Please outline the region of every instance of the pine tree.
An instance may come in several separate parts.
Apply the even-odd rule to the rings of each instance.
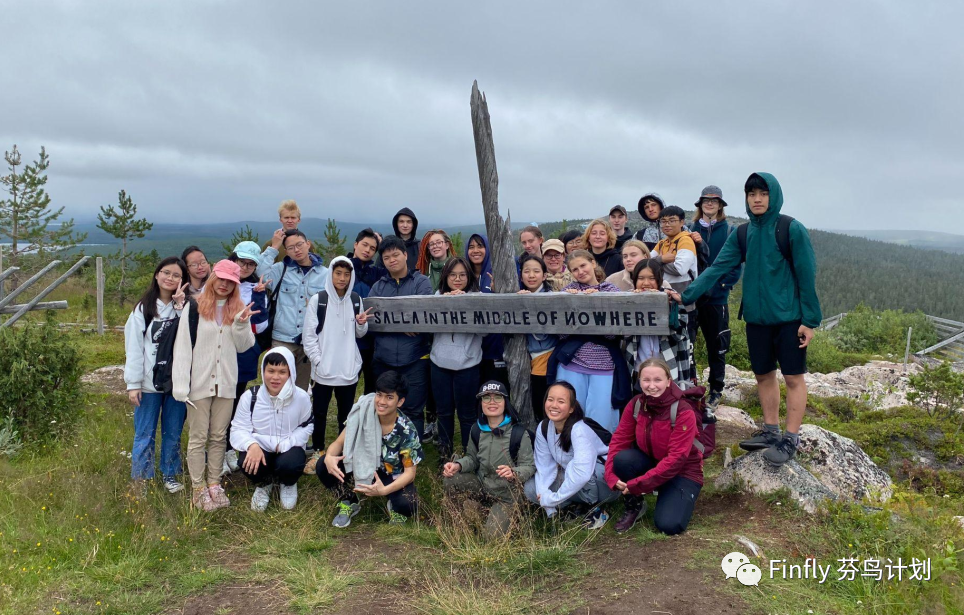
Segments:
[[[451,241],[453,249],[456,255],[460,255],[460,256],[465,254],[465,245],[463,234],[461,231],[451,237]]]
[[[106,207],[102,206],[98,215],[98,228],[117,238],[122,240],[122,247],[118,252],[121,273],[118,287],[121,302],[123,303],[126,280],[127,265],[130,259],[128,244],[136,238],[143,238],[147,232],[153,227],[153,223],[149,222],[144,218],[136,219],[137,207],[131,197],[122,189],[118,195],[118,206],[116,210],[112,204]]]
[[[50,206],[51,199],[44,187],[48,180],[46,173],[50,160],[42,146],[38,160],[19,169],[23,163],[16,144],[12,151],[4,152],[9,173],[0,177],[0,181],[9,197],[0,201],[0,236],[10,240],[10,266],[17,266],[21,255],[34,251],[43,256],[49,251],[59,252],[75,246],[86,239],[87,233],[75,234],[73,218],[60,223],[59,219],[65,208],[52,210]]]
[[[252,241],[260,245],[260,242],[258,234],[246,224],[244,228],[240,229],[234,233],[228,242],[222,242],[221,245],[223,251],[226,255],[230,255],[238,244],[244,241]]]
[[[324,236],[325,245],[322,256],[326,262],[330,262],[334,257],[346,254],[346,238],[340,234],[340,232],[334,219],[328,218],[326,226]]]

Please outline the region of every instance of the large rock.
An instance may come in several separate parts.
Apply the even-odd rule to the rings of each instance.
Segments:
[[[743,410],[735,407],[724,405],[719,405],[716,411],[715,415],[718,421],[731,424],[739,427],[756,430],[757,426],[752,417]]]
[[[878,410],[907,405],[908,377],[920,371],[921,367],[915,364],[908,364],[907,373],[903,373],[903,364],[882,361],[872,361],[864,365],[847,368],[839,372],[827,374],[809,373],[805,375],[809,395],[820,397],[840,396],[865,401]],[[743,372],[727,364],[725,373],[726,385],[723,392],[724,398],[731,402],[741,402],[748,391],[757,385],[753,372]],[[704,370],[704,380],[708,379],[708,370]],[[782,374],[778,373],[778,379],[783,382]]]
[[[886,501],[891,497],[893,490],[891,479],[852,440],[813,425],[802,425],[800,432],[800,444],[796,458],[782,467],[774,468],[763,459],[762,452],[749,453],[725,464],[715,483],[718,488],[726,488],[736,484],[758,494],[768,494],[786,488],[794,500],[810,513],[814,512],[823,500]]]
[[[823,484],[840,497],[857,501],[867,499],[885,502],[893,495],[893,486],[890,476],[879,468],[861,448],[852,440],[817,426],[805,424],[800,428],[800,444],[798,448],[798,457]]]
[[[721,471],[715,482],[717,488],[727,488],[736,485],[760,495],[768,494],[784,489],[788,490],[791,498],[808,512],[814,513],[823,501],[837,499],[837,495],[821,483],[812,473],[795,461],[791,461],[778,468],[774,468],[767,463],[762,456],[762,452],[752,452],[739,457]]]
[[[99,368],[80,377],[82,382],[101,386],[109,392],[114,393],[125,393],[127,388],[124,379],[124,365],[116,365]]]

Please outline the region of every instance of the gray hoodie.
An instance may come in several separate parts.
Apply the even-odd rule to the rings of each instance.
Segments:
[[[460,370],[476,366],[482,361],[482,334],[443,332],[434,334],[430,358],[433,364],[444,369]],[[437,297],[439,292],[434,293]]]

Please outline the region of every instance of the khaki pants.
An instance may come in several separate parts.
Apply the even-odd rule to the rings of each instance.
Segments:
[[[305,353],[302,345],[274,340],[272,340],[272,348],[279,347],[284,347],[291,351],[295,359],[296,369],[296,378],[295,382],[296,386],[307,392],[309,388],[309,384],[311,373],[311,365]]]
[[[489,507],[489,513],[486,519],[485,528],[485,536],[490,539],[498,538],[506,535],[510,529],[513,518],[517,512],[517,508],[514,502],[501,500],[488,495],[476,474],[460,473],[452,477],[443,479],[443,488],[448,495],[467,497]]]
[[[187,448],[187,464],[192,483],[195,488],[218,484],[223,467],[226,444],[226,432],[231,419],[234,400],[214,396],[192,401],[193,405],[187,403],[187,419],[189,430],[189,436]],[[205,465],[208,469],[205,483]],[[205,463],[205,452],[207,459]]]

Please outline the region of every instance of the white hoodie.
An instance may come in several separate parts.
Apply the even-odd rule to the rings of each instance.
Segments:
[[[145,322],[142,304],[138,303],[127,320],[125,327],[125,359],[124,379],[128,390],[140,390],[147,393],[156,393],[153,383],[153,369],[156,361],[157,341],[162,331],[167,327],[174,325],[174,318],[180,315],[180,310],[175,310],[172,302],[164,304],[159,298],[156,302],[156,315],[145,332]]]
[[[303,390],[295,386],[296,369],[294,356],[286,347],[276,347],[268,351],[262,359],[261,369],[263,378],[264,358],[273,353],[281,353],[288,363],[290,377],[277,396],[270,396],[266,385],[259,386],[253,412],[251,408],[252,389],[241,394],[231,426],[230,445],[236,451],[246,451],[252,443],[257,443],[264,452],[283,453],[294,447],[305,448],[313,428],[312,404],[309,395]]]
[[[329,265],[329,274],[325,282],[325,289],[328,295],[328,302],[324,326],[320,332],[316,333],[317,323],[318,293],[312,296],[307,305],[302,335],[302,340],[305,352],[312,366],[312,378],[316,383],[331,386],[344,386],[356,383],[362,364],[362,359],[355,340],[366,335],[369,324],[357,325],[351,301],[351,292],[355,283],[355,273],[353,267],[349,284],[344,296],[339,297],[333,285],[331,271],[336,263],[343,262],[352,267],[352,261],[342,255],[333,259]],[[364,305],[360,304],[360,311],[364,311]]]

